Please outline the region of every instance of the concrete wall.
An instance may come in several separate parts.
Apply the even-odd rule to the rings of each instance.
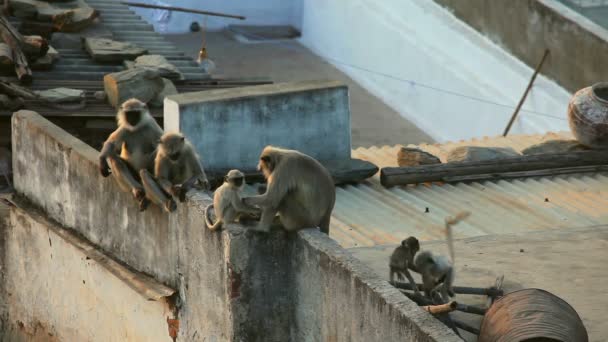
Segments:
[[[142,0],[143,3],[156,4],[167,6],[172,6],[246,16],[246,20],[207,16],[207,26],[209,30],[218,30],[230,24],[251,25],[291,25],[297,28],[301,28],[301,6],[302,0],[258,0],[254,1],[244,0],[225,1],[219,0],[213,0],[202,2],[195,0],[164,0],[159,1],[153,0]],[[202,26],[204,19],[203,15],[179,12],[172,12],[166,22],[158,20],[160,14],[154,10],[132,7],[143,18],[155,26],[155,30],[162,33],[181,33],[188,32],[191,22],[196,21]]]
[[[13,116],[13,157],[16,191],[51,220],[74,230],[109,255],[177,290],[179,295],[176,304],[179,325],[178,341],[368,341],[383,340],[436,341],[458,341],[456,336],[375,274],[352,258],[349,253],[315,228],[293,234],[277,231],[267,234],[253,232],[238,224],[231,224],[220,232],[212,232],[204,227],[203,210],[211,201],[207,194],[195,191],[188,193],[188,201],[171,215],[152,207],[142,214],[136,211],[131,195],[118,190],[112,178],[102,179],[95,166],[98,152],[83,144],[35,113],[21,110]],[[25,303],[34,295],[33,289],[45,289],[47,278],[29,275],[23,263],[33,262],[53,253],[53,260],[40,261],[50,271],[65,272],[89,265],[77,255],[65,255],[54,264],[56,243],[45,240],[45,227],[36,226],[36,234],[24,222],[28,215],[14,216],[15,221],[9,231],[15,236],[8,240],[12,254],[37,257],[11,261],[15,278],[6,283],[9,288],[16,288],[19,281],[28,281],[32,284],[16,293],[10,304],[22,309],[14,301]],[[17,317],[25,316],[45,327],[55,327],[54,317],[65,317],[66,313],[51,303],[62,303],[63,288],[58,285],[43,293],[50,298],[41,305],[45,310],[31,313],[17,311]],[[78,325],[94,322],[88,319],[84,321],[65,320],[62,330],[84,328]],[[74,287],[82,275],[79,269],[69,280]],[[103,294],[107,280],[95,280]],[[88,307],[71,306],[73,315]],[[89,336],[91,341],[107,341],[96,336]],[[15,317],[10,307],[8,319],[11,323]],[[127,304],[132,302],[119,296]],[[30,238],[36,242],[29,246]]]
[[[167,318],[173,319],[174,315],[170,300],[163,296],[154,301],[143,293],[135,290],[137,282],[127,281],[116,274],[128,274],[134,278],[138,276],[97,253],[91,245],[41,216],[18,208],[12,208],[10,217],[11,229],[6,231],[5,266],[4,270],[6,298],[8,309],[8,322],[0,333],[0,341],[149,341],[172,341],[168,331]]]
[[[424,311],[393,287],[382,277],[353,257],[351,253],[342,248],[334,241],[326,238],[324,234],[316,230],[306,230],[300,232],[295,244],[294,254],[291,260],[294,271],[295,328],[290,341],[462,341],[454,333]]]
[[[543,74],[555,80],[562,86],[571,92],[581,89],[599,81],[608,80],[608,65],[602,61],[608,53],[608,31],[555,0],[521,0],[517,1],[505,0],[470,0],[466,1],[454,0],[433,0],[447,7],[459,18],[494,41],[530,66],[535,67],[541,59],[545,49],[550,49],[550,55],[542,70]]]
[[[201,335],[223,341],[232,339],[232,317],[229,298],[230,280],[227,257],[230,250],[225,234],[215,234],[206,229],[203,222],[203,208],[212,201],[208,196],[202,193],[190,193],[190,199],[186,204],[180,205],[177,212],[168,215],[153,205],[145,212],[139,212],[131,195],[120,191],[112,177],[104,178],[100,176],[97,167],[98,152],[32,111],[21,111],[13,115],[12,124],[14,183],[16,191],[40,208],[52,219],[67,227],[74,229],[92,243],[136,270],[147,274],[180,292],[180,336]]]
[[[267,144],[300,150],[319,160],[350,160],[351,148],[351,129],[348,90],[345,85],[334,81],[307,81],[215,90],[172,95],[165,98],[164,111],[164,127],[166,131],[179,131],[185,134],[193,143],[202,159],[206,169],[217,170],[237,168],[243,170],[255,170],[260,153]]]
[[[426,132],[436,141],[441,142],[502,134],[533,73],[532,69],[453,16],[433,1],[371,0],[308,0],[303,3],[303,25],[301,42],[351,77],[369,91]],[[570,94],[546,77],[538,77],[511,132],[516,133],[541,133],[550,130],[567,130],[566,111]],[[522,26],[512,15],[503,15],[505,25]],[[517,6],[528,1],[508,1],[510,5]],[[469,1],[459,0],[461,6],[468,6]],[[496,13],[511,13],[505,10]]]

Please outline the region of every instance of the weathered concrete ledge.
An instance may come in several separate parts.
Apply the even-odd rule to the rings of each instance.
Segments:
[[[168,96],[164,103],[164,126],[166,131],[181,131],[192,141],[203,160],[205,167],[210,170],[219,170],[235,168],[247,171],[255,169],[259,155],[263,147],[270,144],[299,150],[320,160],[348,160],[351,156],[351,132],[348,90],[344,84],[334,81],[306,81],[195,92]]]
[[[419,307],[372,270],[354,257],[350,252],[342,248],[333,240],[329,239],[320,230],[300,230],[291,259],[294,272],[295,325],[298,329],[293,331],[291,341],[463,341],[448,328]]]
[[[541,73],[555,80],[563,87],[572,92],[608,78],[608,64],[599,62],[608,54],[608,31],[555,0],[489,0],[433,0],[447,7],[459,18],[519,58],[533,69],[539,62],[545,49],[550,49],[550,54],[542,69]]]
[[[175,309],[171,296],[175,291],[143,275],[131,271],[102,253],[89,243],[53,222],[30,208],[12,207],[10,211],[10,228],[4,234],[6,249],[2,251],[4,263],[3,272],[5,277],[3,285],[8,316],[0,333],[0,341],[118,341],[122,340],[139,341],[171,341],[167,319],[175,319]]]
[[[33,112],[21,111],[13,115],[13,153],[16,191],[42,210],[46,216],[64,226],[75,231],[108,254],[136,270],[150,275],[162,283],[178,290],[179,296],[176,305],[179,322],[178,341],[212,340],[217,341],[372,341],[378,340],[449,341],[459,340],[449,329],[435,320],[318,230],[311,229],[294,234],[278,231],[267,234],[256,233],[239,224],[230,224],[221,232],[212,232],[204,227],[203,208],[212,201],[206,193],[193,191],[188,194],[188,202],[180,204],[176,212],[168,214],[153,206],[143,213],[139,212],[130,194],[120,191],[111,177],[103,179],[97,169],[97,152]],[[9,249],[17,249],[24,255],[44,252],[42,237],[35,245],[29,246],[25,235],[8,240]],[[63,315],[62,311],[33,313],[31,317],[45,326],[53,325],[48,315]],[[27,287],[14,300],[23,300],[34,295]],[[32,286],[42,286],[47,279],[31,278]],[[24,224],[17,224],[8,231],[23,230]],[[64,326],[81,329],[67,320]],[[81,308],[76,305],[71,308],[76,315]],[[9,321],[16,319],[9,309]],[[89,340],[102,340],[93,335]]]
[[[207,194],[191,191],[187,202],[180,205],[177,211],[170,215],[153,205],[144,212],[139,212],[136,203],[130,194],[121,191],[112,177],[102,178],[97,168],[98,152],[34,112],[21,111],[14,114],[12,120],[13,158],[15,174],[14,181],[16,191],[53,220],[64,226],[74,230],[100,249],[136,270],[151,276],[162,283],[179,291],[178,305],[180,318],[179,336],[184,336],[184,340],[190,340],[194,333],[223,341],[232,339],[232,321],[229,296],[231,283],[226,252],[229,252],[230,238],[226,232],[215,233],[205,229],[202,209],[212,201]]]

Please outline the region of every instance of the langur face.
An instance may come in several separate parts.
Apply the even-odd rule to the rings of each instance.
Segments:
[[[161,143],[162,147],[165,151],[170,160],[177,161],[181,157],[181,153],[185,142],[185,138],[179,134],[175,136],[167,137],[164,139],[161,138]]]
[[[244,185],[244,174],[238,170],[235,169],[228,172],[228,173],[225,177],[225,182],[229,183],[232,186],[238,188],[242,188]]]
[[[239,188],[243,186],[243,180],[244,180],[242,176],[238,176],[236,177],[230,179],[230,180],[235,187]]]
[[[135,128],[141,121],[143,117],[147,110],[147,106],[142,102],[136,99],[131,99],[124,102],[121,107],[123,117],[127,124]]]
[[[134,110],[128,110],[124,112],[125,118],[128,124],[132,126],[137,126],[141,119],[141,112],[138,108]]]
[[[257,169],[259,170],[257,171],[262,171],[265,178],[268,179],[270,176],[274,168],[274,166],[269,156],[262,156],[259,161]]]

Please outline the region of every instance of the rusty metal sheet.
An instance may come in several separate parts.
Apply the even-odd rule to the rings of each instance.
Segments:
[[[560,298],[544,290],[538,289],[522,289],[508,294],[496,301],[485,314],[478,339],[479,342],[516,342],[536,339],[546,341],[565,341],[588,342],[588,334],[581,319],[575,310],[566,302]]]

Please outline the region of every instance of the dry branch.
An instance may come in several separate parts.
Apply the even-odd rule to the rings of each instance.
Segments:
[[[21,48],[23,41],[23,37],[17,31],[8,21],[5,16],[0,16],[0,35],[5,43],[9,45],[12,50],[12,55],[15,66],[15,71],[20,82],[27,85],[31,84],[32,80],[32,73],[29,67],[27,59]]]

